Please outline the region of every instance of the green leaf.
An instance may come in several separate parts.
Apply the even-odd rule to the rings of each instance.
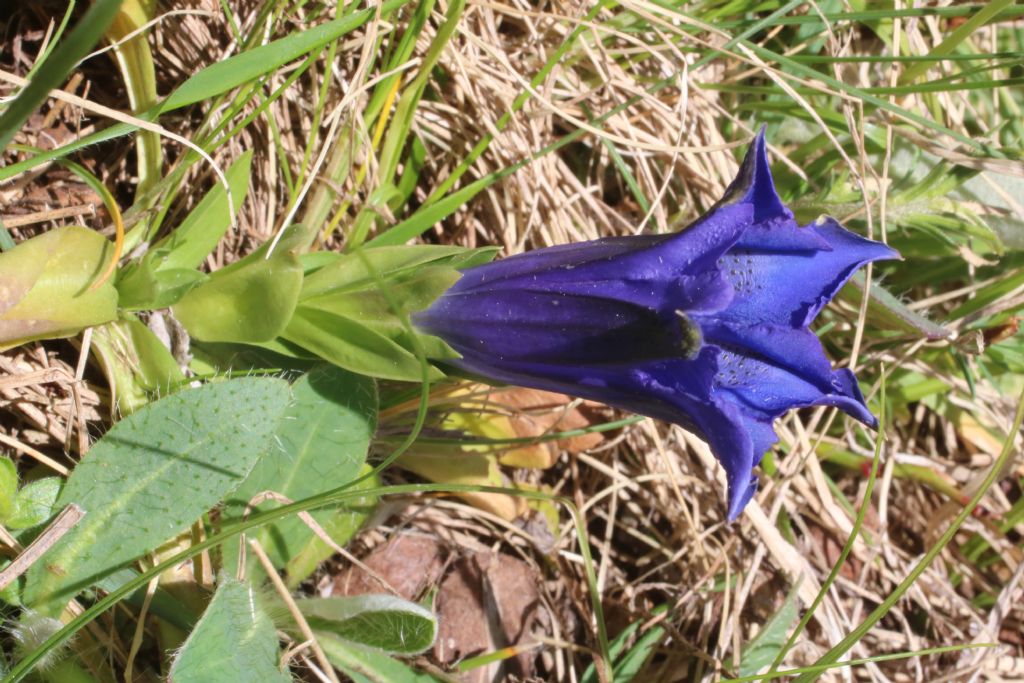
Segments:
[[[660,626],[649,629],[629,646],[643,622],[638,621],[630,624],[619,634],[611,644],[609,651],[613,659],[613,678],[612,683],[628,683],[633,680],[654,649],[664,636],[665,630]],[[590,664],[581,679],[581,683],[598,683],[598,676],[594,664]],[[663,607],[655,610],[656,613],[665,611]]]
[[[472,250],[461,247],[433,245],[409,245],[365,249],[344,255],[310,274],[303,286],[301,298],[307,300],[315,297],[377,288],[379,282],[387,282],[408,273],[417,271],[426,266],[445,266],[455,269],[463,269],[491,261],[498,248]]]
[[[261,492],[272,491],[295,502],[347,484],[357,478],[363,467],[371,438],[375,430],[378,400],[375,383],[371,379],[331,366],[321,365],[299,378],[292,386],[293,399],[277,428],[274,440],[280,447],[269,450],[231,497],[224,512],[225,519],[240,519],[252,498]],[[260,528],[255,536],[277,567],[283,567],[313,540],[314,532],[295,515]],[[347,519],[353,514],[349,508],[315,510],[311,516],[323,527],[329,526],[336,517]],[[224,566],[234,568],[236,560],[237,542],[224,545]],[[279,507],[279,503],[267,501],[256,509],[263,510]],[[341,545],[349,539],[331,537]]]
[[[318,636],[318,640],[329,660],[357,683],[436,683],[441,680],[427,673],[417,671],[405,664],[383,653],[353,645],[329,633],[320,632]]]
[[[333,364],[348,370],[379,378],[404,381],[421,381],[423,373],[421,365],[415,355],[390,339],[360,322],[313,308],[298,306],[282,337]],[[430,369],[430,377],[435,380],[442,376],[438,370]]]
[[[368,495],[362,498],[350,500],[343,507],[331,511],[331,515],[321,522],[324,532],[338,544],[344,546],[362,527],[375,510],[378,499],[374,496]],[[293,589],[312,574],[320,564],[335,554],[334,548],[319,537],[314,536],[289,559],[285,571],[285,583]],[[352,491],[376,489],[381,485],[378,475],[371,475],[373,468],[367,464],[359,472],[359,477],[368,476],[362,482],[351,487]]]
[[[110,391],[111,409],[118,414],[127,415],[150,402],[151,397],[169,394],[178,385],[184,382],[185,378],[172,354],[148,327],[137,320],[123,320],[109,323],[93,329],[92,349],[105,375]]]
[[[98,325],[115,319],[117,314],[117,293],[109,280],[98,287],[92,286],[112,255],[112,244],[96,232],[77,226],[69,226],[55,229],[21,242],[12,250],[0,254],[0,349],[16,346],[32,340],[58,338],[73,336],[86,327]]]
[[[176,303],[188,290],[206,280],[207,276],[195,270],[215,248],[231,225],[231,215],[224,186],[218,183],[211,189],[172,233],[155,244],[138,262],[128,265],[117,283],[121,307],[131,310],[166,307]],[[248,192],[251,171],[252,151],[245,151],[224,174],[230,188],[235,213],[239,210]]]
[[[155,251],[165,251],[158,268],[162,270],[175,268],[192,269],[199,267],[210,253],[214,250],[231,225],[231,212],[228,206],[227,194],[223,185],[218,183],[212,187],[190,213],[174,231],[155,246]],[[248,193],[253,153],[248,149],[232,163],[225,174],[230,189],[235,213],[240,209]]]
[[[422,367],[413,351],[416,347],[401,316],[426,307],[460,277],[457,270],[490,261],[495,249],[469,250],[459,247],[416,245],[367,249],[343,255],[309,274],[303,283],[299,306],[282,337],[340,367],[380,378],[410,381],[422,380]],[[422,348],[433,358],[456,357],[441,340],[414,331]],[[443,376],[431,368],[431,379]]]
[[[771,665],[775,660],[781,648],[785,646],[788,634],[799,616],[798,612],[799,604],[799,587],[792,587],[779,609],[769,620],[757,634],[743,649],[738,672],[740,677],[755,675],[762,669]]]
[[[303,280],[303,269],[287,234],[269,258],[264,257],[270,245],[264,245],[244,258],[213,273],[207,282],[189,291],[172,309],[176,317],[193,337],[202,341],[219,342],[259,343],[272,341],[284,331],[295,310]]]
[[[15,497],[17,493],[18,483],[18,476],[17,469],[13,461],[6,457],[0,456],[0,524],[6,524],[15,507]]]
[[[882,328],[911,334],[933,340],[948,340],[953,332],[930,320],[907,306],[882,286],[872,281],[869,297],[868,319],[872,323]],[[839,298],[854,306],[859,306],[865,284],[864,272],[857,272],[850,278],[849,286],[840,290]]]
[[[425,309],[439,296],[459,279],[460,273],[449,266],[433,266],[427,265],[391,278],[383,285],[387,294],[376,286],[347,291],[343,294],[333,293],[303,299],[303,306],[311,307],[371,323],[396,318],[390,307],[395,303],[402,311],[409,312]],[[398,324],[396,319],[393,324]]]
[[[292,680],[289,674],[279,668],[279,648],[275,627],[261,607],[252,587],[224,575],[210,605],[176,656],[170,670],[170,679],[176,683],[208,683],[212,681],[231,681],[235,683],[288,683]]]
[[[279,379],[243,378],[210,384],[175,394],[146,406],[113,426],[72,472],[56,504],[60,509],[74,502],[86,513],[82,521],[36,562],[26,574],[25,603],[44,614],[56,615],[76,593],[179,533],[243,481],[262,453],[271,445],[274,432],[290,398],[287,384]]]
[[[300,610],[314,630],[329,632],[347,641],[394,654],[410,655],[422,652],[433,646],[437,633],[437,621],[432,612],[417,604],[391,595],[379,594],[367,594],[346,597],[312,598],[297,601]]]
[[[307,277],[316,271],[340,259],[343,255],[335,252],[323,251],[304,252],[300,256],[300,260],[303,264],[304,272]]]
[[[124,270],[124,276],[118,279],[117,286],[121,296],[120,302],[121,308],[131,311],[165,308],[173,305],[192,289],[207,281],[210,276],[197,270],[173,269],[153,269],[144,264],[131,264]]]
[[[14,500],[12,512],[4,524],[9,528],[14,530],[27,529],[43,523],[53,515],[56,501],[60,492],[63,481],[57,477],[47,477],[29,483],[23,486]]]
[[[408,328],[392,310],[392,305],[406,313],[426,308],[458,279],[459,273],[451,267],[427,265],[419,269],[391,277],[381,288],[375,287],[309,298],[302,303],[303,308],[316,310],[353,321],[386,338],[411,353],[415,346],[411,341]],[[459,356],[439,338],[420,333],[412,328],[428,357],[435,359],[454,358]]]
[[[139,113],[156,105],[158,97],[154,64],[144,27],[153,19],[156,8],[156,0],[123,0],[120,10],[106,32],[108,40],[119,45],[113,54],[123,78],[133,113]],[[163,162],[160,136],[154,131],[140,131],[136,138],[137,165],[139,181],[136,190],[136,194],[142,194],[160,178]]]

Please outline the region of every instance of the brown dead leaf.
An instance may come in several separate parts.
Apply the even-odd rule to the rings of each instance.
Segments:
[[[498,464],[528,469],[544,469],[553,466],[563,448],[575,453],[603,442],[602,434],[585,434],[561,440],[517,445],[516,439],[538,439],[551,433],[580,429],[590,426],[590,420],[568,396],[538,390],[515,388],[495,390],[482,385],[470,385],[451,394],[456,400],[451,410],[443,414],[439,429],[464,436],[466,442],[453,444],[416,444],[399,458],[398,465],[430,481],[448,484],[483,487],[508,487],[513,484]],[[466,490],[454,494],[474,506],[510,521],[525,514],[528,506],[525,498],[491,491]],[[476,438],[503,443],[511,440],[514,446],[496,449],[488,443],[474,444]]]
[[[957,411],[954,422],[958,436],[975,452],[988,455],[994,458],[998,455],[1002,448],[1002,441],[993,434],[994,430],[988,425],[981,422],[976,415],[965,411]]]
[[[483,577],[472,556],[455,562],[440,587],[435,606],[439,624],[438,636],[434,648],[434,655],[440,663],[450,665],[462,660],[497,648],[490,633],[483,592]],[[465,673],[459,678],[467,683],[486,683],[496,680],[501,664],[497,662]]]
[[[1000,324],[986,328],[982,331],[984,340],[985,347],[997,344],[1010,338],[1016,334],[1020,328],[1021,318],[1018,316],[1011,316],[1008,320]]]
[[[572,399],[566,395],[528,388],[514,388],[492,392],[489,399],[496,403],[513,409],[508,420],[518,438],[537,438],[553,432],[562,432],[590,427],[591,421],[580,409],[586,402],[576,407],[570,407]],[[577,453],[595,447],[604,441],[602,433],[590,433],[561,440],[536,444],[508,451],[500,455],[501,464],[523,467],[549,467],[553,465],[562,449]]]
[[[521,646],[531,643],[531,630],[536,619],[539,600],[537,585],[539,578],[530,564],[506,555],[486,555],[480,554],[476,556],[478,566],[484,570],[487,584],[490,590],[489,597],[497,611],[505,646]],[[521,676],[531,675],[533,668],[533,652],[519,654],[515,659]]]
[[[359,566],[350,566],[334,578],[332,589],[333,595],[352,595],[383,592],[386,588],[380,584],[382,579],[402,598],[415,601],[430,587],[436,584],[440,578],[446,553],[441,543],[435,539],[424,536],[408,534],[398,534],[390,539],[385,545],[375,550],[363,560],[364,565],[374,573],[376,577]]]
[[[439,632],[434,652],[440,663],[449,665],[480,654],[510,647],[529,646],[532,641],[532,633],[537,621],[539,601],[537,586],[540,579],[530,565],[510,555],[478,553],[455,562],[441,585],[436,604],[439,621]],[[528,678],[534,671],[534,651],[528,651],[511,658],[494,662],[462,674],[461,680],[471,683],[495,683],[506,679],[509,674]]]
[[[414,446],[397,460],[398,465],[430,481],[448,484],[507,487],[512,484],[501,470],[494,454],[475,452],[461,448],[454,449],[448,448],[432,449]],[[461,491],[455,495],[473,506],[510,521],[522,515],[527,509],[526,500],[516,496],[486,491]]]

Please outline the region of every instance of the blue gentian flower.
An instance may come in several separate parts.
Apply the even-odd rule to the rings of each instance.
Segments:
[[[854,235],[828,216],[800,227],[777,195],[770,173],[763,131],[755,139],[726,195],[704,216],[677,234],[609,238],[537,250],[466,270],[459,281],[413,320],[422,330],[442,338],[461,355],[455,366],[496,381],[575,395],[681,425],[704,438],[725,469],[729,488],[728,518],[736,518],[757,489],[753,469],[777,439],[772,421],[791,408],[834,405],[869,426],[876,426],[851,370],[833,370],[809,324],[857,269],[873,260],[899,258],[889,246]]]

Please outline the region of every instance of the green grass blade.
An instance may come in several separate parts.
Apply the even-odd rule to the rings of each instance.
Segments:
[[[53,160],[65,157],[84,148],[126,135],[138,130],[137,126],[124,123],[118,123],[102,130],[91,134],[52,150],[40,150],[34,156],[0,168],[0,183],[26,171]]]
[[[122,0],[96,0],[75,27],[61,43],[0,117],[0,150],[5,149],[23,124],[47,97],[50,91],[59,87],[82,58],[99,42],[118,11]]]
[[[830,670],[844,667],[899,660],[925,656],[959,652],[966,650],[995,647],[995,645],[986,643],[978,644],[967,644],[929,648],[910,652],[893,653],[827,664],[817,664],[781,671],[728,679],[724,679],[721,683],[753,683],[761,681],[772,681],[782,677],[788,677],[802,673],[810,675],[823,673]]]
[[[942,57],[949,54],[973,33],[991,20],[1000,15],[1003,10],[1011,6],[1015,0],[994,0],[981,7],[979,11],[959,26],[945,39],[937,46],[928,53],[930,57]],[[909,67],[898,79],[898,83],[902,85],[913,81],[926,72],[931,65],[925,61]]]
[[[778,26],[793,26],[807,24],[820,24],[823,19],[829,23],[850,22],[870,23],[898,18],[938,17],[950,18],[967,16],[986,7],[986,3],[943,6],[926,6],[898,9],[872,9],[849,12],[827,12],[820,14],[816,12],[784,17],[773,23]],[[1010,21],[1024,16],[1024,4],[1004,8],[998,13],[987,21]],[[749,20],[723,20],[715,22],[716,26],[723,29],[741,28],[749,25]]]
[[[1015,453],[1014,446],[1015,437],[1024,421],[1024,391],[1018,399],[1018,405],[1012,426],[1007,437],[1002,451],[977,491],[937,541],[897,587],[859,626],[818,660],[816,666],[829,666],[834,664],[851,648],[862,639],[869,630],[884,617],[895,604],[911,587],[950,542],[984,497],[992,486],[999,478]],[[821,671],[805,674],[796,679],[796,683],[811,683],[819,678]]]
[[[619,152],[615,144],[611,140],[602,137],[601,141],[627,186],[631,194],[645,215],[650,211],[650,203],[641,188],[632,171]],[[587,104],[581,102],[581,106],[588,119],[588,123],[594,124],[594,118]]]
[[[378,8],[372,7],[353,14],[339,18],[303,32],[297,33],[236,55],[225,60],[211,65],[192,76],[174,91],[158,108],[161,113],[186,106],[215,96],[251,81],[283,65],[322,47],[368,22],[376,15]],[[389,13],[404,5],[409,0],[387,0],[379,10],[383,13]]]
[[[443,196],[484,152],[494,138],[491,134],[485,135],[452,173],[431,194],[420,209],[407,219],[367,243],[371,247],[401,244],[421,234],[463,205],[480,192],[535,160],[569,145],[588,133],[582,129],[577,129],[525,159],[484,177],[448,195]],[[603,7],[603,1],[591,11],[578,28],[562,43],[542,69],[531,79],[531,87],[538,87],[554,65],[565,53],[585,26]],[[723,50],[770,25],[772,20],[802,4],[802,0],[791,0],[786,5],[749,28],[724,46]],[[593,119],[592,125],[599,126],[640,101],[641,96],[635,96]],[[523,106],[529,97],[529,91],[524,91],[513,103],[512,107],[494,125],[499,133],[509,122],[513,114]],[[649,95],[677,83],[677,73],[655,83],[646,90]],[[701,59],[692,68],[696,68],[721,52],[715,51]]]
[[[774,63],[782,66],[781,75],[798,76],[818,81],[832,89],[928,129],[935,133],[950,137],[966,146],[991,158],[1006,158],[1002,152],[991,146],[977,141],[969,136],[954,130],[885,99],[872,95],[864,89],[846,83],[813,68],[744,38],[739,40],[735,38],[726,43],[722,49],[714,52],[725,52],[733,45],[742,46],[769,64]],[[682,11],[665,0],[651,0],[669,15],[683,15]],[[701,64],[703,60],[699,60],[693,68]]]
[[[407,140],[416,108],[431,77],[433,69],[451,38],[465,9],[465,0],[454,0],[449,6],[443,23],[438,29],[420,66],[416,77],[402,95],[396,107],[393,122],[384,141],[380,156],[380,169],[381,185],[392,183],[399,161],[399,153],[404,147]],[[359,246],[362,240],[358,238],[352,246]]]
[[[776,671],[787,654],[792,648],[812,618],[838,576],[851,552],[865,520],[867,511],[871,508],[871,498],[878,474],[887,423],[887,416],[884,408],[887,404],[885,375],[883,370],[880,382],[880,404],[883,408],[880,413],[874,452],[861,506],[856,516],[850,533],[839,556],[822,585],[814,600],[802,616],[796,627],[772,662],[770,672]]]
[[[918,93],[951,92],[975,90],[993,90],[1024,85],[1024,77],[952,83],[938,81],[891,87],[883,86],[862,88],[863,92],[873,95],[897,95],[901,96]],[[777,93],[777,88],[772,86],[702,83],[698,87],[705,90],[722,91],[748,95],[753,94],[768,96]],[[793,90],[802,95],[813,95],[822,93],[819,89],[797,86]]]
[[[418,236],[465,204],[477,194],[499,180],[513,173],[531,160],[527,160],[486,176],[460,189],[432,204],[426,204],[411,216],[368,242],[365,247],[376,247],[400,245]]]
[[[949,54],[940,56],[932,54],[926,55],[857,55],[841,56],[819,55],[789,55],[790,59],[799,62],[811,64],[871,63],[876,63],[888,65],[894,63],[912,63],[965,62],[985,60],[1020,60],[1022,53],[1012,52],[993,52],[991,53],[977,53]]]
[[[540,87],[555,66],[560,62],[579,36],[587,29],[587,25],[604,9],[612,4],[612,0],[600,0],[587,14],[582,21],[572,32],[552,53],[547,61],[530,81],[531,90],[524,90],[515,99],[507,112],[494,123],[494,130],[499,133],[506,127],[516,113],[523,107],[530,97],[533,89]],[[494,134],[488,133],[477,143],[467,156],[451,174],[435,188],[425,202],[425,207],[438,203],[458,181],[461,177],[487,149],[494,138]]]
[[[989,145],[979,142],[968,136],[884,99],[870,94],[863,89],[850,85],[807,66],[793,61],[787,57],[749,41],[743,41],[743,45],[768,62],[774,62],[787,67],[798,75],[815,79],[836,90],[909,121],[929,129],[935,133],[948,136],[974,150],[993,158],[1006,158],[1003,153]]]
[[[766,29],[779,25],[785,21],[788,13],[804,4],[803,0],[792,0],[767,16],[751,25],[747,26],[737,35],[733,37],[720,49],[708,52],[692,66],[690,70],[695,70],[724,54],[742,41]],[[718,27],[723,28],[722,24],[718,22]]]
[[[66,9],[59,25],[53,35],[51,40],[43,53],[35,62],[29,71],[25,76],[26,80],[31,80],[35,74],[46,62],[53,51],[59,43],[65,32],[69,24],[76,6],[76,2],[72,0],[67,3]]]

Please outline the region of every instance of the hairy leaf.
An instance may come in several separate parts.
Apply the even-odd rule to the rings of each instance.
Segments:
[[[202,617],[176,656],[171,667],[170,679],[176,683],[207,683],[211,681],[231,681],[235,683],[289,683],[292,677],[278,667],[279,655],[278,641],[274,625],[262,609],[252,587],[224,575],[213,599]]]
[[[55,503],[61,488],[62,480],[57,477],[46,477],[26,484],[21,488],[13,502],[13,510],[4,523],[10,529],[17,530],[30,528],[46,521],[53,513]]]
[[[243,378],[206,385],[170,396],[146,406],[113,426],[94,446],[70,476],[58,500],[58,509],[75,503],[87,513],[81,521],[27,571],[24,602],[43,614],[56,615],[73,595],[179,533],[241,483],[269,444],[290,397],[286,382],[265,378]]]
[[[407,665],[382,653],[353,645],[330,633],[319,633],[318,639],[330,662],[343,671],[357,683],[436,683],[439,679],[425,672],[416,671]]]
[[[315,368],[295,382],[292,387],[293,399],[278,426],[275,441],[281,447],[272,449],[264,456],[229,500],[223,516],[228,519],[241,518],[249,502],[260,492],[271,491],[295,502],[345,485],[358,477],[365,462],[370,439],[376,427],[377,393],[373,380],[335,367],[323,365]],[[282,567],[303,550],[314,539],[314,532],[295,515],[260,528],[255,535],[276,566]],[[347,508],[314,510],[311,515],[323,527],[331,526],[335,517],[348,518],[353,511]],[[237,543],[224,546],[225,566],[233,568]],[[269,501],[259,506],[259,510],[272,509],[280,504]],[[334,538],[335,542],[344,543],[348,538]]]
[[[350,642],[396,654],[415,654],[432,647],[437,634],[437,618],[428,610],[417,604],[391,595],[381,594],[368,594],[356,596],[306,599],[298,601],[299,608],[311,626],[315,629],[332,633]]]

